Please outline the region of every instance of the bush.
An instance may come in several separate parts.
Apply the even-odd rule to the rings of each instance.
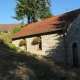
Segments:
[[[14,34],[21,30],[23,28],[19,27],[17,28],[13,28],[15,29],[11,32]]]
[[[6,43],[8,43],[12,41],[11,38],[12,34],[10,33],[6,33],[6,34],[1,36],[0,39],[4,41]]]
[[[34,44],[34,45],[39,43],[41,40],[41,38],[40,37],[36,37],[35,39],[34,37],[32,44]]]
[[[16,49],[16,46],[15,45],[11,43],[7,43],[8,47],[12,49]]]
[[[0,36],[4,35],[6,33],[0,33]]]
[[[19,46],[25,46],[26,44],[26,40],[22,40],[19,42]]]

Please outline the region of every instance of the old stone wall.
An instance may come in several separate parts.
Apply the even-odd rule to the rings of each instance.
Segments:
[[[65,62],[65,55],[66,57],[65,50],[65,43],[63,33],[57,33],[53,34],[45,35],[41,36],[42,38],[42,47],[43,55],[45,55],[54,59],[55,60],[59,61],[60,62]]]
[[[74,62],[73,57],[73,53],[72,49],[73,51],[72,47],[75,42],[77,44],[78,52],[78,56],[79,60],[78,64],[80,64],[80,14],[77,19],[76,18],[67,30],[66,38],[67,48],[67,56],[69,65],[73,66],[74,65],[73,62],[74,64],[73,60]],[[77,52],[76,53],[77,55]]]
[[[32,42],[35,37],[26,38],[27,44],[27,51],[32,53],[35,54],[44,55],[48,57],[52,57],[51,58],[60,62],[65,62],[65,55],[66,57],[65,50],[65,44],[64,37],[62,32],[58,33],[52,34],[42,35],[41,36],[42,46],[42,50],[38,50],[38,44],[34,45],[32,45]]]
[[[21,39],[17,39],[19,40],[13,40],[12,43],[17,47],[19,47],[19,43]]]
[[[25,47],[23,46],[19,46],[19,42],[23,39],[19,39],[17,40],[13,40],[12,43],[17,47],[21,48],[23,51]]]
[[[35,37],[29,37],[31,38],[26,38],[27,44],[27,51],[33,53],[33,54],[37,54],[42,55],[42,51],[40,50],[38,50],[38,44],[34,45],[32,44],[33,40]]]

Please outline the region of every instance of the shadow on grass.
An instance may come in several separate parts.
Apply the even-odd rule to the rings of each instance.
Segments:
[[[69,75],[69,74],[64,67],[60,66],[56,64],[55,63],[55,62],[50,59],[46,58],[43,57],[43,58],[36,57],[32,55],[29,54],[31,53],[17,53],[16,51],[9,48],[7,48],[1,47],[0,50],[0,80],[76,80],[75,77],[76,78],[77,78],[77,79],[78,80],[79,80],[76,74],[72,76]],[[5,45],[5,43],[2,44]]]

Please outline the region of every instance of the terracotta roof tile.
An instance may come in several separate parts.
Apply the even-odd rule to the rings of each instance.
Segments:
[[[0,30],[1,32],[5,31],[9,32],[13,30],[14,28],[19,27],[20,27],[20,24],[0,24]]]
[[[10,24],[9,32],[10,30],[11,32],[14,28],[19,27],[20,27],[20,24]]]
[[[0,31],[4,32],[4,31],[8,32],[10,25],[8,24],[2,24],[0,27]]]
[[[67,29],[68,26],[72,23],[75,18],[77,18],[78,14],[80,13],[80,9],[79,9],[69,12],[56,16],[54,16],[52,17],[38,22],[30,24],[25,27],[20,31],[11,37],[13,38],[11,39],[14,39],[22,37],[31,35],[36,34],[44,33],[57,30],[62,29],[62,28]]]

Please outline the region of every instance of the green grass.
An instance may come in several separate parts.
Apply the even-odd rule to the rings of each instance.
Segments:
[[[18,52],[26,52],[26,51],[21,49],[17,47],[13,44],[10,42],[12,42],[11,35],[12,37],[12,33],[7,33],[0,36],[0,47],[3,47],[4,48],[16,50]]]
[[[11,42],[11,38],[12,34],[11,33],[7,33],[5,34],[0,36],[0,39],[7,43]]]
[[[4,35],[6,33],[0,33],[0,36]]]
[[[17,47],[15,45],[11,43],[7,43],[7,46],[11,49],[15,49]]]

